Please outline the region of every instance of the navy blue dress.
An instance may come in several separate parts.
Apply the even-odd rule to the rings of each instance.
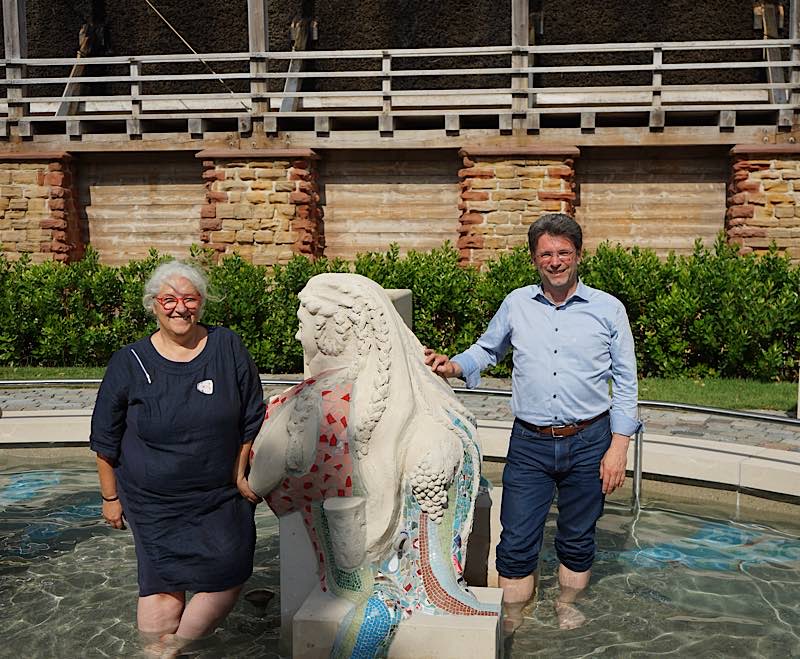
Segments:
[[[117,351],[111,358],[98,393],[91,424],[90,449],[114,461],[118,490],[125,517],[133,531],[138,563],[140,596],[177,591],[216,592],[242,584],[251,576],[255,541],[254,506],[239,493],[232,476],[241,443],[255,439],[266,411],[256,366],[237,334],[223,327],[209,327],[206,348],[190,362],[170,362],[156,351],[148,337]]]

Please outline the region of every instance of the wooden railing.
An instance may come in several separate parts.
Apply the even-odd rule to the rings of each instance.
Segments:
[[[116,57],[0,60],[4,75],[0,95],[0,136],[7,136],[11,125],[23,137],[38,131],[36,127],[60,122],[66,134],[90,133],[101,121],[133,136],[168,121],[182,121],[180,130],[201,134],[221,121],[236,121],[239,132],[249,132],[254,120],[263,122],[266,133],[280,130],[279,121],[308,120],[300,126],[325,134],[341,119],[388,133],[404,125],[457,130],[476,122],[506,130],[537,131],[545,120],[569,117],[587,131],[611,116],[622,125],[629,121],[658,131],[679,115],[681,123],[712,119],[722,129],[733,128],[742,113],[761,116],[760,122],[789,128],[795,122],[800,98],[800,40],[771,40],[557,45],[552,46],[236,53]],[[765,61],[765,48],[781,53],[779,61]],[[674,81],[674,77],[688,74],[703,81]],[[598,58],[602,64],[563,63]],[[527,60],[529,66],[511,66],[515,62]]]

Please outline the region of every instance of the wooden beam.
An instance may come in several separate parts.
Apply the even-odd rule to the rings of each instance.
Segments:
[[[9,59],[15,59],[26,58],[28,53],[27,38],[26,7],[26,0],[2,0],[2,7],[4,27],[4,35],[5,57]]]
[[[792,48],[792,53],[791,57],[793,64],[790,79],[795,87],[792,92],[791,97],[791,102],[795,109],[800,107],[800,73],[800,45],[795,44]],[[789,13],[789,37],[794,40],[800,39],[800,0],[790,0]]]
[[[278,133],[277,122],[277,116],[273,115],[264,115],[262,118],[262,124],[264,133],[268,135],[275,135]]]
[[[142,136],[142,130],[141,119],[133,117],[126,119],[126,131],[129,137],[134,138]]]
[[[651,109],[649,116],[649,122],[648,124],[651,131],[660,131],[664,129],[665,123],[665,114],[662,108],[660,107],[657,109]]]
[[[394,119],[392,115],[383,113],[379,117],[379,131],[382,136],[391,136],[394,131]]]
[[[252,58],[252,53],[269,52],[269,32],[267,0],[247,0],[248,10],[248,26],[249,48]],[[267,62],[262,59],[251,59],[250,66],[250,76],[267,73]],[[258,80],[251,80],[250,85],[251,94],[255,97],[265,95],[268,90],[266,81]],[[269,112],[269,102],[264,100],[253,101],[252,108],[253,113],[261,114]]]
[[[269,52],[269,33],[267,0],[247,0],[248,10],[248,24],[249,46],[250,52]]]
[[[448,135],[457,135],[460,130],[460,119],[459,115],[455,114],[445,114],[445,130]]]
[[[66,122],[66,134],[71,138],[75,137],[80,138],[82,134],[83,125],[81,121],[77,119],[68,119]]]
[[[779,29],[778,22],[777,7],[770,3],[765,3],[763,7],[763,30],[765,39],[775,39],[779,38]],[[772,83],[782,83],[786,81],[786,77],[783,68],[773,65],[767,69],[768,80]],[[770,98],[772,103],[781,104],[788,102],[789,95],[787,90],[777,89],[770,90]],[[782,60],[782,55],[779,48],[764,48],[764,56],[767,62],[773,63]]]
[[[317,136],[324,136],[330,134],[330,120],[328,116],[321,116],[317,115],[314,119],[314,129]]]
[[[201,136],[206,132],[208,123],[206,119],[193,117],[188,119],[188,125],[187,129],[190,135],[197,136]]]
[[[527,133],[527,124],[526,117],[528,109],[529,100],[527,92],[515,91],[528,89],[528,72],[520,74],[514,74],[511,81],[512,85],[512,131],[521,134]],[[511,13],[511,47],[529,47],[529,0],[512,0]],[[527,51],[512,54],[512,67],[520,69],[529,68],[529,59]]]
[[[26,0],[2,0],[5,58],[10,60],[27,58],[28,54],[27,25],[26,18]],[[8,118],[18,121],[28,114],[27,107],[21,101],[25,91],[24,87],[15,85],[13,81],[26,78],[26,66],[19,64],[7,64],[5,68],[5,76],[8,82],[6,94],[8,101]],[[20,136],[30,136],[25,134],[30,128],[29,124],[26,128],[21,126],[19,132]]]
[[[718,123],[720,131],[734,131],[736,124],[736,111],[722,110],[719,114],[719,118]]]

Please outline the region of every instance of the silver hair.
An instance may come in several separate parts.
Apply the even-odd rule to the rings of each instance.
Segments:
[[[201,297],[201,302],[198,311],[198,318],[201,318],[208,295],[208,282],[205,273],[197,266],[177,260],[171,260],[160,264],[153,272],[146,282],[144,288],[144,294],[142,300],[144,308],[154,314],[153,307],[156,297],[163,286],[179,278],[184,278],[190,281]]]

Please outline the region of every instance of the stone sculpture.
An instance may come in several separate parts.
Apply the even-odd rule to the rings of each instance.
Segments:
[[[314,276],[300,294],[298,338],[303,344],[306,380],[269,401],[266,420],[252,450],[250,483],[279,516],[299,510],[316,553],[321,588],[353,603],[351,613],[342,621],[331,656],[371,657],[385,655],[398,624],[415,613],[498,616],[498,607],[481,603],[464,585],[462,574],[480,476],[480,457],[474,420],[453,394],[449,386],[423,365],[422,346],[394,309],[383,288],[367,278],[352,274],[333,273]]]

